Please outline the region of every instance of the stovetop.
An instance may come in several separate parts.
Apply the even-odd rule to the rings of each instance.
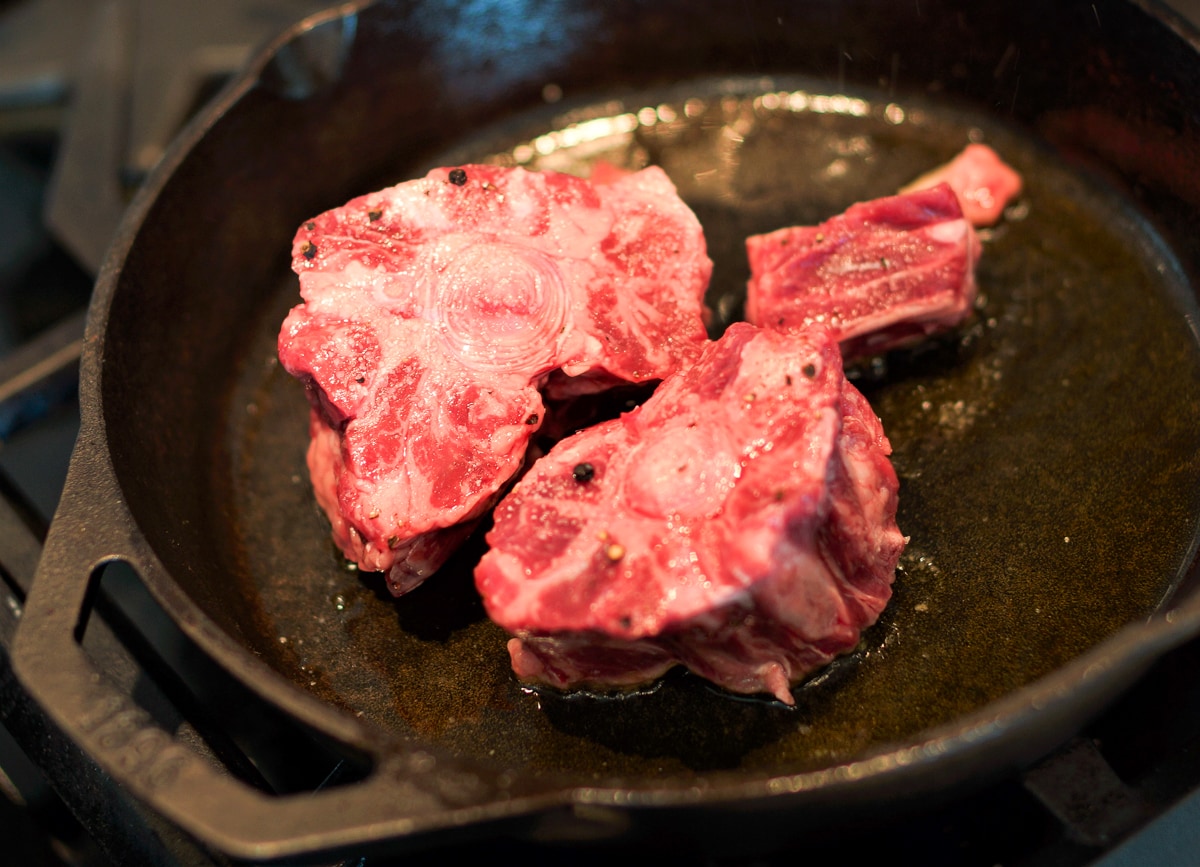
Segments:
[[[0,4],[0,250],[0,486],[19,507],[0,518],[0,534],[28,542],[0,565],[0,863],[35,865],[227,864],[133,801],[57,733],[13,682],[4,652],[28,585],[28,552],[54,511],[79,423],[73,368],[93,274],[129,193],[154,163],[179,125],[260,40],[324,4],[294,0],[211,0],[203,6],[181,0],[17,0]],[[1057,753],[1019,777],[995,781],[949,800],[883,817],[847,835],[843,831],[807,841],[803,850],[753,856],[752,864],[794,863],[798,857],[854,862],[901,856],[916,863],[1053,867],[1064,865],[1194,864],[1200,848],[1200,641],[1162,658],[1137,686]],[[453,854],[498,860],[637,860],[635,852],[571,849],[504,839],[411,855],[404,863],[440,862]],[[1174,7],[1200,24],[1200,0],[1178,0]],[[385,860],[361,858],[346,863],[378,865]],[[714,856],[712,864],[745,862]]]

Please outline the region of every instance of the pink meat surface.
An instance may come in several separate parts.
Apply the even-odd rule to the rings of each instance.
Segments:
[[[832,328],[847,358],[877,353],[914,342],[960,323],[971,311],[976,292],[974,265],[981,247],[951,188],[943,183],[934,188],[855,204],[844,213],[814,227],[791,227],[746,239],[751,275],[747,290],[746,313],[748,321],[768,328],[795,328],[817,323]]]
[[[974,143],[969,145],[951,161],[922,176],[902,189],[902,193],[930,188],[944,182],[949,184],[958,197],[965,217],[976,227],[990,226],[996,223],[1011,200],[1019,194],[1022,188],[1022,178],[1017,172],[1001,160],[994,150],[983,144]]]
[[[333,536],[343,553],[365,570],[386,572],[393,593],[409,591],[440,566],[522,466],[528,441],[545,418],[540,388],[554,372],[558,396],[590,392],[616,382],[645,382],[662,378],[697,357],[706,341],[702,297],[712,270],[699,224],[663,172],[655,167],[598,185],[567,175],[483,166],[433,170],[428,176],[355,199],[304,224],[295,237],[292,256],[303,302],[290,312],[278,338],[283,367],[305,383],[313,409],[308,460],[316,497],[333,525]]]
[[[769,693],[792,704],[790,686],[858,643],[861,629],[875,622],[890,596],[894,570],[904,543],[895,521],[898,485],[883,429],[861,394],[844,377],[836,336],[823,327],[776,333],[738,322],[709,347],[696,365],[664,381],[645,405],[564,440],[538,461],[497,507],[488,551],[476,570],[476,582],[491,618],[516,636],[508,644],[514,670],[521,680],[559,687],[625,687],[652,681],[676,663],[736,693]]]

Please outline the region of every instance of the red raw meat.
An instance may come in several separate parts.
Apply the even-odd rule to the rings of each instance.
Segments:
[[[976,227],[990,226],[997,222],[1010,201],[1020,193],[1022,186],[1022,177],[1009,166],[988,146],[976,143],[969,145],[950,162],[931,171],[904,187],[901,193],[930,188],[944,182],[949,184],[958,197],[965,217]]]
[[[544,419],[540,388],[554,371],[556,396],[586,393],[616,382],[644,382],[661,378],[697,357],[706,340],[702,297],[712,270],[699,224],[662,171],[654,167],[597,185],[569,175],[485,166],[433,170],[427,177],[357,198],[306,223],[294,238],[293,261],[304,302],[291,311],[279,335],[279,355],[285,369],[305,383],[313,410],[308,460],[316,496],[333,525],[334,538],[345,555],[366,570],[388,572],[389,587],[397,594],[411,589],[439,567],[522,465],[528,440]]]
[[[564,440],[537,462],[496,509],[489,551],[476,569],[476,582],[491,618],[517,636],[508,643],[514,670],[522,680],[559,687],[626,687],[650,681],[678,663],[736,693],[768,692],[791,704],[790,685],[857,645],[861,629],[875,622],[888,599],[903,540],[895,522],[898,480],[889,461],[889,442],[863,396],[844,378],[837,340],[825,327],[778,333],[737,322],[694,365],[666,380],[642,407]]]
[[[852,205],[845,213],[814,227],[791,227],[746,239],[751,275],[747,290],[746,317],[751,322],[768,328],[793,328],[822,323],[833,330],[847,358],[876,353],[917,341],[930,334],[959,324],[971,311],[976,292],[973,266],[981,247],[950,186],[943,184],[933,188]]]

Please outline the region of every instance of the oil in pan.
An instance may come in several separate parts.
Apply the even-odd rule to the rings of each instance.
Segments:
[[[232,401],[256,410],[235,420],[243,447],[226,469],[245,533],[236,541],[265,632],[281,638],[277,667],[304,688],[407,739],[530,772],[606,781],[692,777],[727,767],[797,772],[830,766],[954,719],[1051,671],[1165,601],[1187,560],[1200,507],[1200,350],[1194,297],[1170,251],[1132,204],[1100,180],[1065,164],[1035,140],[990,118],[872,93],[831,94],[804,80],[713,81],[565,104],[550,86],[547,105],[414,165],[399,165],[391,183],[421,175],[430,166],[485,161],[587,174],[600,159],[622,168],[662,165],[702,222],[715,268],[707,301],[715,312],[714,333],[740,317],[748,271],[743,244],[747,235],[824,220],[857,201],[887,195],[973,141],[986,141],[1025,177],[1025,191],[997,227],[983,232],[977,312],[960,329],[937,340],[864,363],[851,372],[885,425],[901,482],[899,524],[910,538],[888,610],[855,651],[797,690],[797,707],[733,699],[684,674],[671,674],[660,686],[619,701],[537,694],[520,688],[509,671],[504,632],[486,619],[470,574],[483,546],[477,537],[418,592],[393,600],[379,577],[344,570],[311,497],[304,460],[307,407],[301,388],[274,363],[274,331],[265,327]],[[269,315],[277,323],[296,299],[294,282],[282,281]],[[282,477],[292,481],[286,504],[266,497]]]

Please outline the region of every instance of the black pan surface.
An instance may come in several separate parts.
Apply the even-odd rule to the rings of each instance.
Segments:
[[[796,820],[796,808],[928,791],[1029,760],[1058,743],[1159,653],[1200,630],[1194,561],[1200,501],[1200,346],[1195,281],[1200,269],[1200,69],[1195,38],[1162,13],[1131,3],[870,2],[740,3],[596,3],[389,3],[339,9],[281,38],[183,135],[132,207],[97,284],[82,373],[83,428],[66,489],[13,652],[17,674],[79,742],[142,797],[213,847],[251,858],[322,852],[582,804],[714,807],[742,829],[757,814]],[[528,693],[510,677],[502,632],[486,620],[470,579],[478,539],[416,593],[394,601],[378,577],[345,570],[312,499],[304,467],[306,401],[275,360],[275,335],[298,290],[288,267],[290,238],[301,221],[361,193],[422,174],[431,166],[487,159],[583,172],[600,157],[627,167],[662,164],[703,222],[716,266],[710,297],[718,330],[740,316],[746,235],[830,216],[857,200],[886,194],[980,138],[1025,174],[1026,192],[984,242],[979,310],[953,335],[861,365],[854,374],[886,426],[901,482],[899,525],[911,537],[888,610],[858,648],[797,691],[797,708],[727,696],[682,673],[624,700]],[[90,669],[77,646],[100,564],[126,560],[190,639],[267,701],[369,759],[367,779],[315,796],[271,799],[214,773]]]
[[[306,480],[307,406],[302,390],[272,361],[279,322],[298,296],[294,280],[285,277],[251,340],[230,404],[228,540],[276,667],[302,687],[405,737],[509,765],[609,782],[730,769],[798,771],[826,767],[954,719],[1053,670],[1131,620],[1147,616],[1169,595],[1189,556],[1200,499],[1200,347],[1191,326],[1196,310],[1177,260],[1132,205],[1095,178],[1082,177],[1032,140],[989,119],[925,102],[892,102],[885,93],[828,94],[810,80],[708,80],[636,95],[596,95],[576,106],[507,121],[525,135],[486,135],[447,154],[444,164],[489,160],[587,172],[595,157],[633,168],[653,162],[666,167],[703,223],[716,265],[709,303],[727,319],[738,316],[748,270],[742,245],[747,234],[825,219],[856,201],[887,194],[975,139],[988,142],[1023,172],[1027,190],[998,228],[987,232],[978,275],[984,302],[970,323],[944,339],[864,364],[854,373],[892,438],[901,485],[899,525],[911,538],[888,612],[858,650],[800,690],[794,711],[776,702],[737,700],[684,675],[622,700],[530,693],[509,674],[504,632],[487,621],[471,582],[476,543],[418,591],[396,601],[383,588],[382,578],[342,569]],[[396,181],[424,167],[398,165]]]

